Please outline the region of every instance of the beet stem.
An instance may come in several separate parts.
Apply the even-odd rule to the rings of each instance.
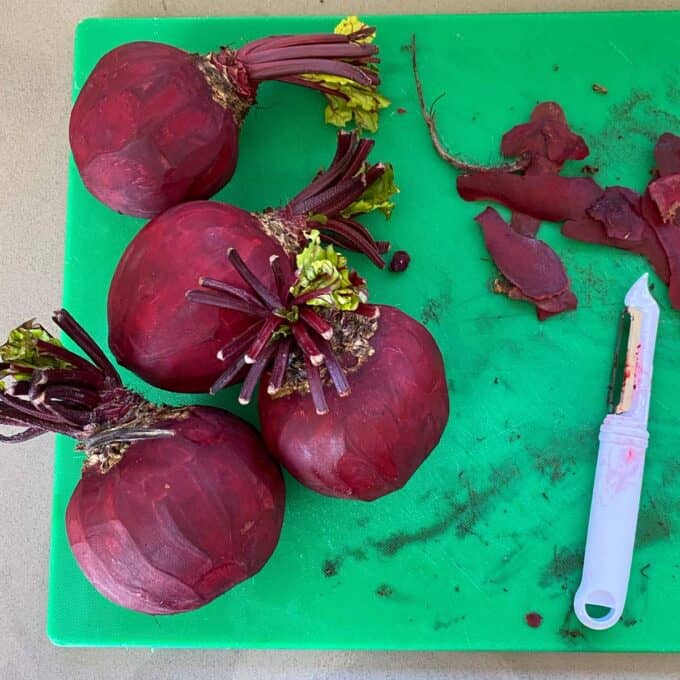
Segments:
[[[374,264],[380,268],[384,268],[385,264],[379,253],[377,245],[371,236],[369,240],[354,227],[355,223],[347,219],[328,219],[327,223],[322,227],[324,233],[329,232],[338,234],[352,244],[352,249],[360,252],[366,255]]]
[[[318,213],[329,217],[336,214],[349,205],[355,200],[366,190],[367,184],[364,176],[359,175],[345,179],[340,179],[337,183],[307,199],[298,204],[298,210],[303,214]]]
[[[76,405],[88,409],[94,409],[100,402],[100,398],[98,392],[87,388],[74,386],[70,385],[48,384],[42,392],[42,398],[48,403],[54,400],[62,402],[67,402],[72,405]]]
[[[89,424],[92,418],[92,411],[69,407],[69,406],[55,402],[44,402],[45,407],[65,421],[81,428]]]
[[[366,160],[376,142],[372,139],[361,139],[358,144],[356,150],[343,174],[343,178],[351,177],[360,171],[362,165]],[[366,184],[370,184],[368,180]]]
[[[38,408],[31,403],[18,398],[10,397],[0,390],[0,402],[19,414],[23,414],[37,419],[37,422],[43,421],[53,423],[63,422],[63,418],[52,413],[47,412]]]
[[[291,300],[290,304],[300,306],[313,299],[327,294],[332,292],[333,288],[329,286],[313,290],[310,290],[296,297]]]
[[[270,361],[276,349],[278,342],[275,341],[266,346],[257,359],[252,365],[243,383],[241,391],[238,400],[241,405],[245,405],[249,403],[255,388],[266,367]]]
[[[48,431],[57,432],[74,438],[78,437],[80,433],[79,429],[63,421],[59,422],[54,421],[49,418],[42,418],[43,413],[31,414],[25,412],[21,412],[10,407],[9,413],[0,408],[0,423],[13,426],[26,426],[38,428]],[[47,415],[52,417],[52,414]]]
[[[243,289],[209,277],[199,277],[199,286],[213,290],[227,293],[242,300],[250,305],[259,308],[265,309],[260,300]]]
[[[273,334],[280,325],[284,323],[285,319],[277,316],[272,315],[266,319],[256,337],[244,356],[245,364],[255,364],[268,346]]]
[[[90,386],[91,384],[104,385],[105,377],[100,370],[82,357],[74,353],[62,346],[53,344],[42,340],[36,340],[36,347],[40,353],[48,355],[66,362],[87,375],[87,382]],[[74,369],[50,369],[50,373],[54,373],[58,370],[62,370],[71,375],[75,375]]]
[[[329,409],[324,395],[322,382],[318,366],[312,364],[309,358],[305,356],[306,371],[312,399],[317,415],[324,415],[328,413]]]
[[[217,358],[221,361],[229,363],[244,353],[257,334],[264,323],[264,321],[253,324],[248,327],[241,333],[232,339],[217,352]]]
[[[120,426],[104,430],[87,438],[83,443],[86,449],[90,449],[116,443],[127,443],[150,439],[169,438],[175,435],[174,430],[161,428],[153,429],[142,427]]]
[[[38,396],[47,386],[54,385],[71,385],[82,389],[87,387],[93,394],[105,386],[105,379],[99,371],[89,364],[87,364],[88,370],[82,369],[77,367],[70,369],[59,369],[39,370],[35,371],[30,383],[27,394],[28,398],[32,400]]]
[[[304,326],[299,322],[291,325],[291,330],[294,338],[308,361],[315,366],[320,366],[324,360],[324,356],[320,351],[318,347]]]
[[[214,395],[217,393],[233,380],[243,368],[245,365],[245,358],[241,357],[228,367],[217,379],[210,388],[210,394]]]
[[[268,313],[261,305],[255,308],[239,299],[231,296],[224,292],[217,294],[208,293],[201,290],[192,289],[186,292],[184,297],[191,302],[208,305],[240,312],[253,316],[263,316]]]
[[[308,307],[303,307],[299,313],[301,319],[325,340],[331,339],[333,335],[333,327],[317,313]]]
[[[349,100],[349,96],[339,91],[334,90],[330,87],[318,82],[313,81],[297,76],[287,76],[285,77],[281,77],[277,79],[278,81],[302,86],[318,91],[324,94],[331,95],[345,100]]]
[[[0,434],[0,443],[17,443],[24,442],[45,434],[46,430],[36,427],[29,427],[22,431],[12,435],[6,435]]]
[[[351,60],[364,57],[371,57],[379,51],[376,45],[366,45],[358,43],[323,43],[325,44],[300,45],[280,47],[273,46],[267,49],[261,49],[249,54],[246,61],[249,73],[253,64],[276,63],[297,59],[346,59]]]
[[[355,66],[347,62],[330,59],[301,58],[301,59],[282,60],[259,64],[252,64],[248,58],[243,62],[250,78],[255,81],[276,80],[283,76],[293,76],[311,73],[331,75],[346,78],[366,87],[371,87],[378,84],[379,78],[375,72]]]
[[[267,389],[267,393],[271,395],[275,394],[282,386],[288,366],[289,357],[293,341],[293,337],[289,336],[279,343],[272,370],[269,383]]]
[[[295,196],[288,204],[288,208],[295,214],[302,214],[307,211],[300,207],[309,199],[319,194],[345,175],[348,167],[353,164],[353,158],[358,155],[359,149],[358,135],[355,131],[351,132],[340,131],[337,136],[336,153],[329,167],[318,175],[306,188]],[[372,147],[369,140],[363,140],[369,143],[368,152]],[[363,156],[359,165],[364,161],[367,156]],[[362,147],[362,155],[366,146]]]
[[[270,264],[274,278],[276,289],[280,299],[286,301],[290,293],[290,287],[287,283],[286,278],[291,279],[292,273],[290,266],[287,267],[288,271],[288,278],[284,274],[282,264],[278,255],[274,255],[270,257]],[[289,264],[285,257],[284,259],[288,265]]]
[[[65,309],[60,309],[55,312],[53,316],[53,321],[91,358],[93,362],[102,372],[107,377],[114,381],[117,385],[122,386],[122,381],[116,369],[94,340],[76,321]]]
[[[330,344],[324,338],[320,342],[321,348],[325,355],[325,364],[329,375],[339,396],[343,398],[350,395],[351,390],[345,372],[341,366]]]
[[[522,157],[512,162],[495,166],[486,166],[467,162],[454,156],[447,151],[438,133],[435,122],[435,112],[434,108],[437,102],[443,95],[439,96],[432,104],[428,112],[424,97],[422,83],[419,76],[417,62],[416,37],[413,33],[410,48],[412,60],[412,67],[421,114],[427,126],[432,143],[439,156],[445,161],[454,167],[465,172],[503,171],[512,172],[519,171],[525,168],[529,162],[528,158]]]
[[[254,274],[248,267],[235,249],[231,248],[228,251],[228,257],[234,267],[243,280],[264,303],[272,311],[284,306],[283,302],[266,287]]]
[[[269,49],[272,47],[279,47],[296,46],[308,44],[322,44],[347,43],[349,36],[341,34],[331,33],[322,33],[318,34],[296,35],[285,35],[260,38],[252,41],[241,47],[238,51],[239,58],[259,51],[263,49]]]

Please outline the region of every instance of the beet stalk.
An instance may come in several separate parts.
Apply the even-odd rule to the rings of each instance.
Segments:
[[[259,304],[251,314],[251,328],[247,343],[237,338],[219,354],[227,368],[210,390],[218,391],[243,369],[248,369],[239,400],[248,403],[259,380],[261,384],[259,406],[264,438],[270,450],[301,483],[322,494],[370,501],[401,488],[438,443],[448,419],[449,405],[443,361],[436,343],[425,327],[395,308],[368,304],[365,281],[348,269],[346,259],[331,247],[320,246],[318,233],[312,232],[309,245],[297,258],[294,272],[286,259],[272,259],[272,283],[267,283],[248,268],[233,249],[228,255],[242,279],[243,293],[257,297]],[[203,287],[212,291],[191,290],[188,299],[208,305],[227,306],[242,299],[232,288],[203,280]]]
[[[225,47],[206,55],[191,54],[166,44],[150,42],[134,42],[117,47],[102,57],[84,84],[71,113],[69,135],[75,163],[88,190],[107,206],[124,214],[149,218],[181,202],[211,197],[230,180],[238,161],[238,131],[250,107],[254,104],[258,85],[265,80],[278,80],[322,91],[329,101],[325,120],[342,126],[354,117],[358,126],[374,131],[377,127],[377,111],[390,103],[375,90],[379,85],[377,47],[371,43],[376,30],[363,24],[355,17],[348,17],[330,34],[268,37],[256,40],[236,50]]]
[[[85,457],[82,476],[67,506],[66,528],[73,555],[86,577],[101,594],[123,607],[150,614],[171,614],[199,608],[261,569],[277,545],[283,518],[285,490],[280,468],[270,458],[254,428],[227,412],[205,406],[176,408],[154,405],[124,387],[116,370],[94,342],[65,310],[55,312],[54,321],[89,356],[89,361],[68,350],[40,326],[31,321],[12,331],[6,344],[0,348],[0,425],[23,428],[12,435],[0,434],[0,442],[17,443],[54,431],[74,438]]]
[[[109,344],[118,361],[152,384],[172,391],[205,393],[223,369],[216,353],[234,338],[248,331],[253,300],[248,296],[227,308],[206,307],[188,303],[184,293],[195,285],[199,274],[235,286],[241,282],[239,274],[224,257],[228,249],[235,248],[257,278],[273,283],[269,260],[272,255],[284,259],[300,251],[306,241],[305,232],[317,228],[327,241],[364,252],[376,265],[384,266],[381,255],[390,245],[376,242],[354,216],[377,209],[389,216],[393,206],[389,198],[395,191],[392,167],[381,163],[368,165],[366,159],[373,145],[372,140],[359,140],[356,133],[339,132],[337,152],[329,168],[320,174],[285,207],[260,213],[250,213],[230,205],[204,201],[187,203],[169,210],[146,225],[133,239],[124,253],[113,277],[108,300]]]

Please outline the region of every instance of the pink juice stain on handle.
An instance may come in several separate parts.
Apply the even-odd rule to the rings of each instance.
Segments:
[[[621,492],[630,484],[636,480],[641,467],[643,463],[643,457],[638,455],[633,444],[630,444],[623,455],[616,455],[609,459],[607,469],[605,474],[606,488],[606,496],[614,496]]]

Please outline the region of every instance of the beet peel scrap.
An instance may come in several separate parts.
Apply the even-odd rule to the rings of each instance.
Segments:
[[[535,160],[542,174],[549,171],[558,172],[567,160],[582,160],[588,156],[589,150],[583,138],[572,131],[567,122],[564,112],[557,102],[540,102],[532,111],[529,122],[516,126],[502,136],[501,153],[506,157],[520,157],[528,153],[532,161],[525,172],[530,173]]]
[[[561,260],[551,247],[542,241],[518,233],[507,224],[495,209],[488,207],[475,218],[482,230],[487,249],[503,277],[495,282],[494,287],[495,292],[502,293],[513,299],[521,299],[531,302],[536,306],[538,318],[542,320],[560,312],[576,308],[576,299],[569,287],[569,280]]]

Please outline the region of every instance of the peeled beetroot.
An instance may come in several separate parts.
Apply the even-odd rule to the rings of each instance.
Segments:
[[[0,441],[23,441],[53,430],[74,437],[86,457],[83,474],[69,502],[66,514],[66,529],[74,557],[87,578],[100,593],[120,606],[150,614],[168,614],[192,610],[204,605],[261,569],[276,546],[282,526],[285,492],[281,471],[268,455],[256,430],[238,418],[218,409],[199,406],[176,408],[155,406],[123,387],[116,371],[94,343],[65,311],[55,314],[55,321],[87,352],[93,364],[67,350],[33,321],[13,331],[8,342],[0,350],[0,424],[25,428],[13,435],[0,435]]]
[[[356,133],[339,132],[337,153],[330,167],[284,207],[259,213],[250,213],[230,205],[206,201],[187,203],[167,211],[147,224],[129,244],[114,273],[108,299],[109,344],[118,361],[150,383],[168,390],[184,392],[206,392],[223,370],[218,352],[236,336],[247,343],[249,326],[247,313],[251,308],[251,298],[247,296],[228,309],[195,304],[185,298],[186,291],[196,286],[200,274],[207,280],[218,279],[231,287],[241,281],[226,256],[230,248],[235,248],[257,277],[269,283],[273,280],[269,264],[271,256],[283,257],[300,249],[305,241],[305,232],[316,227],[321,229],[325,239],[362,251],[375,263],[384,266],[380,253],[386,244],[378,244],[353,216],[378,208],[388,216],[393,205],[388,198],[397,190],[392,184],[392,167],[383,164],[367,165],[365,160],[373,145],[371,140],[358,140]]]
[[[105,204],[120,213],[149,218],[181,202],[210,197],[230,180],[238,160],[238,131],[248,110],[254,104],[258,85],[265,80],[279,80],[322,91],[330,102],[325,116],[331,123],[344,124],[355,115],[358,125],[374,129],[377,124],[377,110],[389,103],[375,91],[379,81],[376,66],[378,48],[370,43],[376,31],[352,17],[338,25],[336,33],[262,38],[235,50],[226,47],[206,55],[192,54],[163,43],[135,42],[119,46],[102,57],[82,87],[71,113],[69,135],[75,163],[87,188]]]
[[[230,256],[238,265],[246,291],[259,300],[252,314],[254,340],[244,349],[233,343],[225,359],[225,372],[213,387],[213,392],[229,382],[234,374],[244,368],[248,370],[238,401],[248,403],[259,380],[261,385],[259,404],[263,434],[270,450],[301,483],[322,494],[370,501],[402,487],[439,441],[448,418],[449,404],[443,361],[437,345],[425,327],[395,308],[367,304],[365,282],[347,267],[346,259],[331,246],[324,248],[312,232],[309,245],[297,256],[294,270],[287,261],[272,261],[276,285],[268,286],[254,276],[233,251]],[[211,300],[192,291],[189,297],[205,304],[227,305],[238,300],[235,291],[212,286],[215,292]]]

